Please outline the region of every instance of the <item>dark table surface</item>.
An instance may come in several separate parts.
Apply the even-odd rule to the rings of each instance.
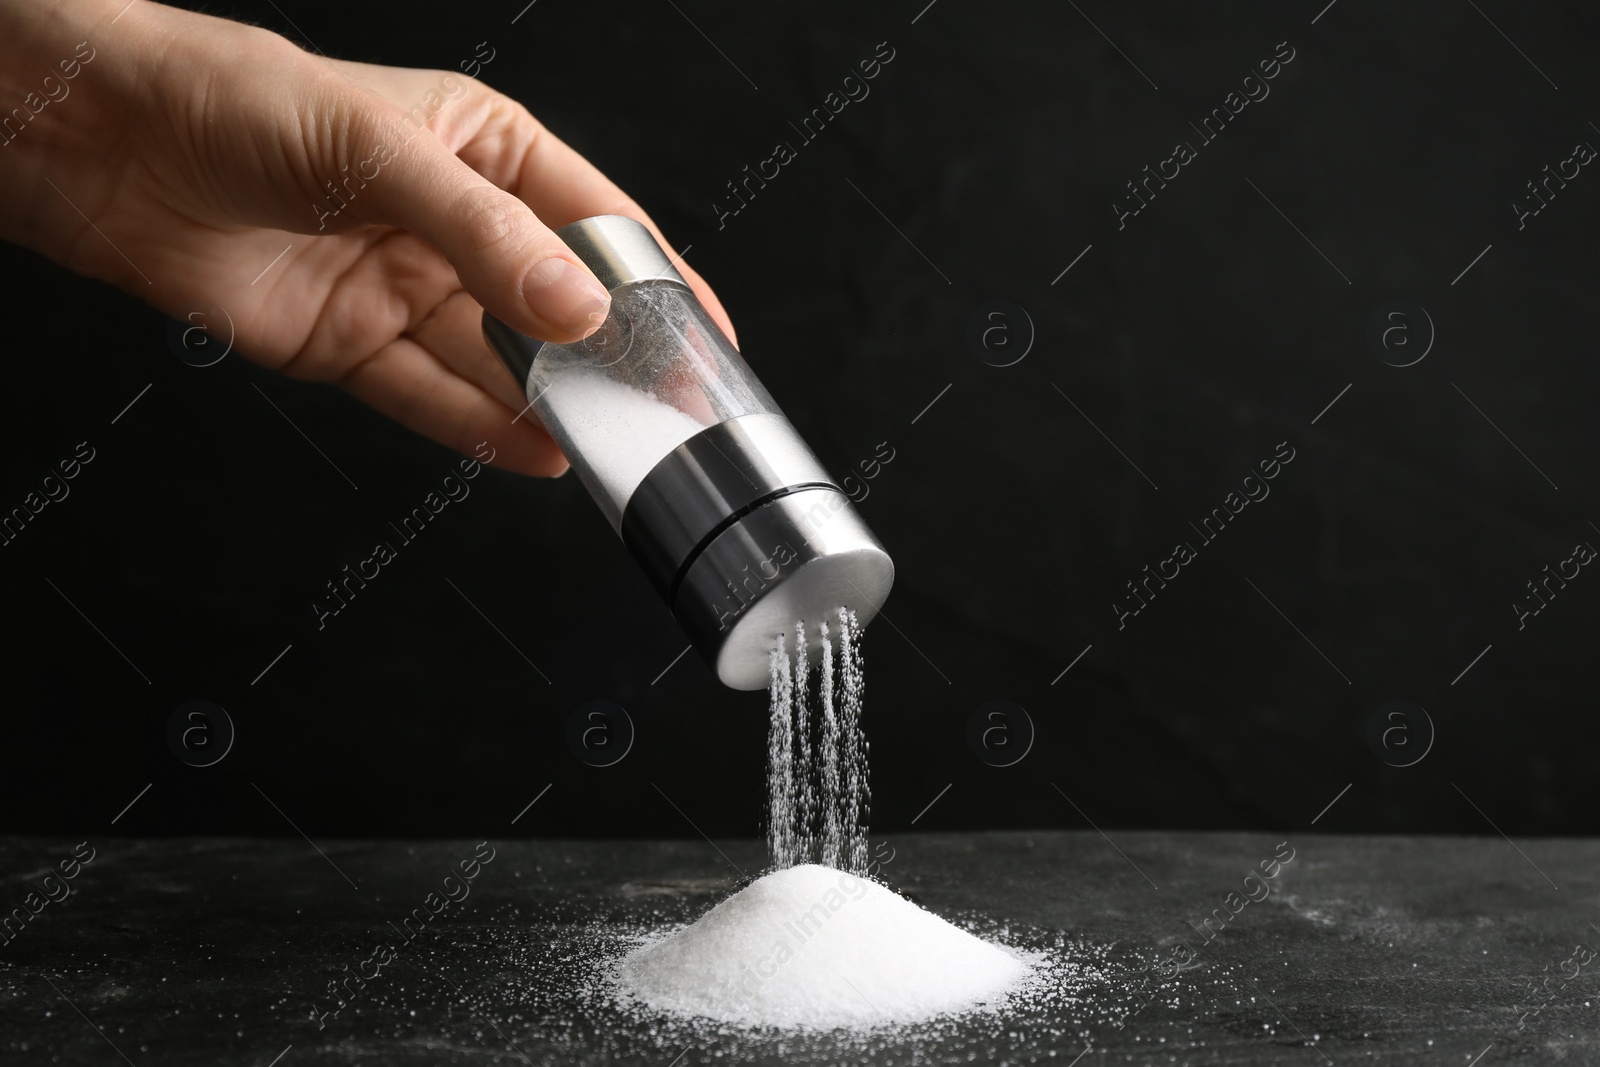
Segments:
[[[1005,1014],[853,1036],[749,1034],[656,1017],[610,999],[602,970],[632,936],[695,917],[762,867],[759,842],[384,842],[226,839],[100,840],[63,901],[47,903],[0,944],[0,1063],[233,1064],[642,1063],[681,1067],[710,1062],[1011,1062],[1182,1064],[1440,1063],[1600,1063],[1600,964],[1576,947],[1600,944],[1600,842],[1297,835],[1266,900],[1248,904],[1209,942],[1195,930],[1279,844],[1281,836],[1112,831],[901,836],[875,845],[886,883],[967,929],[1048,954],[1047,987]],[[6,909],[23,908],[76,843],[28,838],[0,842]],[[399,926],[461,862],[489,852],[465,898],[448,904],[409,941]],[[338,1013],[328,985],[360,970],[382,943],[395,955]],[[1150,966],[1187,941],[1194,961],[1171,978]]]

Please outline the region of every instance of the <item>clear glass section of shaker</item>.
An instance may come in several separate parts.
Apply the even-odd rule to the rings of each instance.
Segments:
[[[537,415],[616,530],[620,531],[622,516],[630,496],[654,466],[680,444],[711,425],[749,414],[782,413],[771,397],[689,290],[676,282],[657,280],[627,284],[612,290],[612,304],[605,324],[589,338],[569,345],[542,345],[528,378],[527,394]]]

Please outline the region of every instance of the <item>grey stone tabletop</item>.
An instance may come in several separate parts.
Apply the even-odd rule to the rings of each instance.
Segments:
[[[1592,841],[1203,833],[1054,831],[900,836],[873,843],[885,884],[972,932],[1045,955],[1039,986],[1004,1011],[859,1034],[750,1032],[657,1016],[611,996],[605,968],[635,937],[693,919],[761,870],[765,849],[756,841],[338,841],[211,839],[6,840],[1,844],[5,921],[0,943],[0,1063],[8,1064],[520,1064],[882,1063],[1397,1064],[1600,1064],[1600,878],[1600,843]]]

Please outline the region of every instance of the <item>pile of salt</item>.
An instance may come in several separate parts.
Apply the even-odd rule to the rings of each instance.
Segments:
[[[1033,971],[1025,960],[964,931],[869,879],[813,863],[772,872],[725,900],[694,923],[630,952],[617,965],[618,989],[654,1009],[737,1025],[811,1029],[858,1028],[912,1023],[995,1004]]]

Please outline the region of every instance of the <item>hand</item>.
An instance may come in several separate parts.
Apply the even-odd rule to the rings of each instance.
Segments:
[[[26,124],[7,123],[0,133],[0,237],[30,246],[74,271],[109,281],[176,317],[209,305],[227,309],[241,353],[263,365],[300,378],[333,383],[409,427],[468,455],[486,438],[496,449],[495,465],[530,474],[560,474],[567,464],[555,445],[522,411],[526,398],[480,335],[482,307],[528,335],[561,343],[579,339],[604,319],[610,296],[551,229],[597,213],[632,215],[661,235],[636,203],[514,101],[457,72],[401,69],[324,59],[264,30],[139,0],[72,0],[59,4],[0,0],[0,102],[29,99]],[[705,281],[680,261],[677,266],[730,339],[732,325]]]

